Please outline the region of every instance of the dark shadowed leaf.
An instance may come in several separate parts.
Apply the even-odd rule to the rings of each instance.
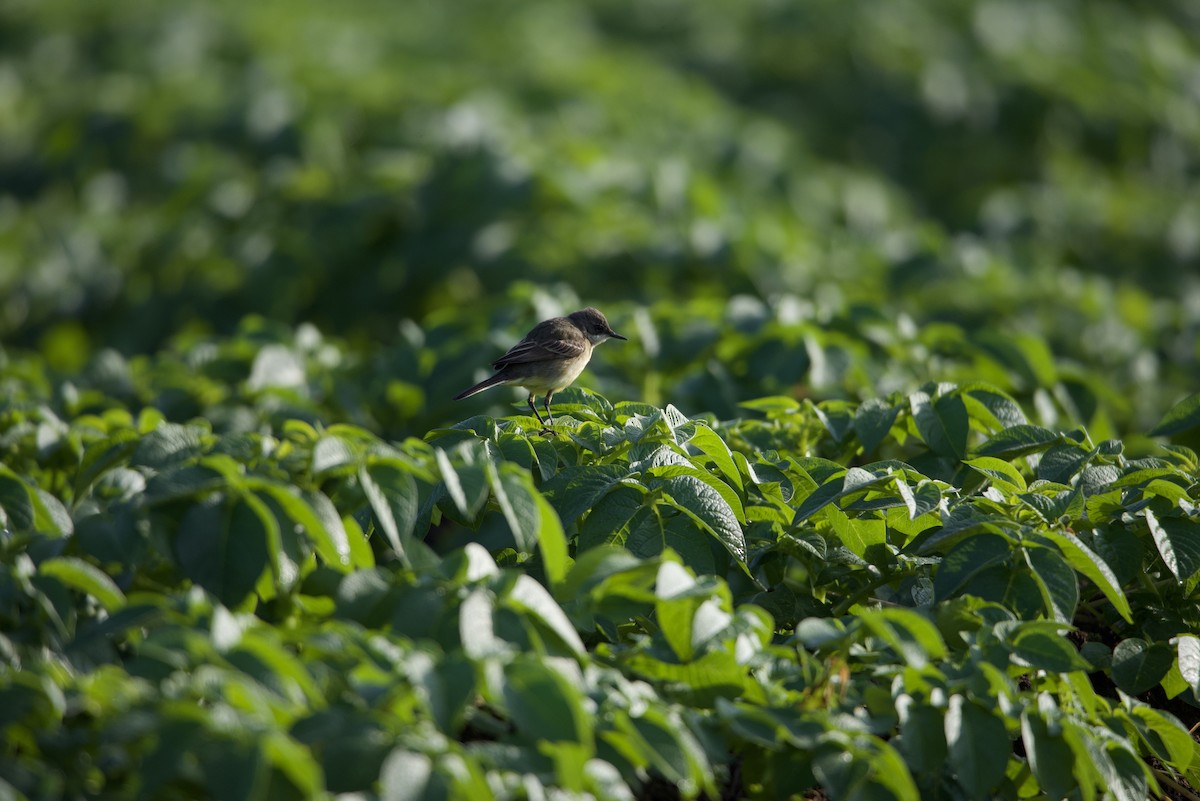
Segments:
[[[1164,643],[1151,643],[1139,638],[1130,638],[1122,641],[1113,649],[1112,662],[1112,678],[1119,688],[1132,695],[1143,693],[1158,684],[1170,669],[1174,661],[1174,655],[1171,648]]]
[[[1155,428],[1150,432],[1151,436],[1169,436],[1196,428],[1200,425],[1200,391],[1187,397],[1175,404],[1164,416]]]

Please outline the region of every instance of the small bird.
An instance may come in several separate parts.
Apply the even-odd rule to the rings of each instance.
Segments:
[[[589,307],[562,317],[551,318],[538,324],[518,343],[493,363],[495,374],[458,394],[453,400],[462,400],[497,385],[516,385],[529,390],[528,405],[545,431],[548,427],[535,406],[535,397],[544,396],[544,409],[551,425],[554,421],[549,407],[554,393],[569,386],[588,364],[594,347],[608,339],[627,340],[612,329],[601,311]]]

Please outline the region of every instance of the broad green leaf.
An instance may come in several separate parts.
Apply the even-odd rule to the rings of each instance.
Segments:
[[[855,411],[853,425],[864,453],[869,454],[874,452],[887,436],[901,410],[901,406],[891,404],[886,401],[875,398],[863,402]]]
[[[934,579],[934,586],[936,598],[941,601],[954,596],[975,576],[988,568],[1007,562],[1012,556],[1013,546],[1001,536],[990,534],[977,534],[961,541],[948,552],[939,564]]]
[[[542,486],[541,490],[558,514],[559,518],[568,529],[572,528],[583,514],[590,509],[622,479],[629,473],[624,465],[594,465],[569,467],[562,470]]]
[[[523,657],[517,659],[505,668],[502,693],[504,703],[520,736],[527,741],[574,742],[590,747],[593,739],[593,730],[583,706],[583,700],[579,691],[554,669],[532,657]]]
[[[263,752],[266,759],[284,775],[302,795],[310,797],[320,794],[325,786],[321,768],[309,750],[281,731],[268,731],[262,737]]]
[[[708,485],[711,489],[719,494],[740,524],[745,522],[746,514],[741,501],[736,491],[729,485],[716,476],[709,472],[695,467],[690,464],[684,465],[668,465],[649,469],[644,474],[649,478],[667,479],[679,476],[690,476]]]
[[[477,662],[507,651],[508,645],[496,635],[494,625],[495,599],[491,591],[483,587],[477,587],[465,597],[459,608],[459,636],[464,653],[472,660]]]
[[[649,513],[646,503],[648,492],[642,485],[624,482],[600,499],[580,524],[577,544],[579,553],[605,545],[623,545],[626,541],[632,526],[636,525],[639,514]]]
[[[320,437],[313,446],[311,458],[311,470],[316,477],[345,468],[350,469],[357,465],[360,455],[360,449],[356,443],[352,443],[340,437],[326,434]]]
[[[371,507],[374,517],[392,549],[405,566],[413,567],[413,560],[409,552],[419,510],[418,492],[415,480],[409,473],[391,464],[380,462],[364,466],[358,472],[359,483]]]
[[[542,556],[546,577],[552,587],[558,586],[564,579],[571,565],[567,540],[563,526],[554,508],[541,494],[531,489],[539,514],[538,542]]]
[[[1031,547],[1023,549],[1025,560],[1031,569],[1031,574],[1041,592],[1046,611],[1054,619],[1067,624],[1074,619],[1075,610],[1079,600],[1079,591],[1077,578],[1070,566],[1055,549]]]
[[[991,437],[976,450],[977,455],[990,456],[1002,456],[1010,459],[1042,451],[1060,440],[1060,434],[1038,426],[1025,424],[1013,426],[998,432]]]
[[[617,717],[615,722],[617,729],[634,738],[648,765],[674,783],[686,783],[696,787],[704,787],[704,766],[700,761],[703,757],[696,743],[690,742],[691,736],[687,729],[671,719],[657,707],[651,706],[638,717],[623,715]]]
[[[938,770],[945,764],[948,751],[945,736],[943,711],[932,706],[917,702],[911,695],[903,694],[896,699],[896,708],[900,722],[899,729],[901,738],[898,746],[909,762],[917,771],[924,772]]]
[[[317,551],[326,564],[344,573],[356,565],[351,559],[352,551],[347,532],[337,511],[328,497],[319,491],[303,492],[304,507],[294,503],[288,508],[289,514],[304,515],[304,520],[293,517],[304,526],[314,540]],[[304,508],[310,509],[313,515],[305,515]],[[283,498],[281,493],[276,498]]]
[[[1128,622],[1132,623],[1132,614],[1129,604],[1117,578],[1106,562],[1069,531],[1045,528],[1040,533],[1054,542],[1059,548],[1067,562],[1071,567],[1089,579],[1104,595],[1122,617]]]
[[[994,714],[959,694],[954,694],[950,699],[945,718],[945,731],[949,754],[949,764],[957,781],[971,798],[988,798],[1004,776],[1011,745],[999,710]]]
[[[471,517],[469,501],[463,487],[461,479],[451,462],[446,452],[439,447],[435,451],[435,457],[439,470],[439,474],[448,494],[460,512],[465,517]]]
[[[718,470],[730,484],[741,490],[743,486],[741,474],[733,460],[732,454],[727,444],[710,428],[704,425],[698,425],[694,434],[687,442],[687,446],[692,446],[711,459]]]
[[[1197,745],[1193,740],[1187,728],[1182,725],[1178,719],[1168,713],[1138,704],[1128,710],[1128,715],[1135,723],[1141,737],[1157,757],[1178,770],[1186,769],[1192,761]]]
[[[826,506],[823,513],[829,521],[842,544],[858,557],[866,557],[868,550],[874,546],[882,545],[886,540],[886,525],[884,519],[870,518],[850,517],[835,505]]]
[[[711,651],[680,664],[662,661],[643,651],[623,658],[622,667],[639,677],[650,681],[671,684],[673,698],[697,706],[708,707],[720,701],[738,698],[745,700],[753,698],[757,687],[752,678],[748,676],[745,667],[739,664],[730,650],[723,649]]]
[[[949,394],[933,399],[926,393],[918,392],[909,396],[910,407],[917,429],[926,445],[936,454],[960,460],[966,455],[967,436],[969,432],[969,421],[964,401],[956,394]]]
[[[1200,570],[1200,523],[1173,517],[1159,520],[1150,509],[1146,507],[1144,514],[1157,549],[1167,567],[1180,582],[1188,580]]]
[[[42,562],[38,567],[38,572],[43,575],[53,576],[69,587],[91,595],[109,612],[114,612],[124,607],[126,601],[125,596],[113,580],[104,572],[90,563],[74,557],[55,557]]]
[[[518,549],[527,553],[532,551],[538,540],[541,516],[534,496],[536,492],[531,483],[522,480],[528,476],[525,472],[508,465],[502,465],[504,469],[502,473],[494,463],[488,462],[484,468],[492,495],[500,509],[508,525]]]
[[[175,549],[180,566],[189,578],[212,593],[225,605],[231,607],[239,605],[252,590],[268,566],[267,523],[260,516],[256,508],[240,501],[227,502],[218,496],[209,501],[192,506],[183,517],[175,541]]]
[[[1117,644],[1113,651],[1111,672],[1114,681],[1120,689],[1132,695],[1139,695],[1157,685],[1170,669],[1174,661],[1174,655],[1165,643],[1149,643],[1139,638],[1128,638]]]
[[[887,789],[896,801],[920,801],[920,794],[907,765],[893,746],[889,742],[878,741],[872,744],[877,746],[868,758],[872,767],[872,777],[875,782]]]
[[[1008,428],[1028,422],[1019,404],[1009,395],[994,385],[983,383],[975,383],[962,386],[960,391],[972,419],[981,421],[986,429]]]
[[[1077,474],[1086,466],[1093,456],[1091,452],[1072,441],[1066,441],[1052,446],[1042,453],[1038,462],[1036,474],[1039,479],[1059,484],[1069,485]]]
[[[1176,403],[1163,417],[1156,427],[1150,432],[1150,436],[1170,436],[1190,430],[1200,426],[1200,392],[1197,392]]]
[[[426,797],[426,793],[433,770],[433,763],[427,755],[398,748],[391,752],[384,761],[380,772],[379,783],[380,801],[420,801]]]
[[[746,559],[746,544],[742,529],[733,511],[721,496],[706,483],[690,475],[679,475],[657,481],[673,505],[690,517],[704,530],[713,535],[730,553],[740,563],[744,564]]]
[[[944,658],[946,654],[945,644],[935,625],[920,613],[912,610],[896,608],[892,609],[868,610],[857,617],[870,631],[894,649],[913,668],[922,668],[931,660]]]
[[[586,650],[570,620],[546,589],[533,578],[524,574],[519,574],[505,598],[536,618],[556,635],[578,658],[586,657]]]
[[[1067,741],[1059,734],[1053,733],[1042,716],[1031,710],[1026,710],[1021,716],[1021,735],[1030,767],[1047,798],[1065,798],[1078,784],[1074,771],[1076,761],[1075,755]]]
[[[1181,635],[1177,640],[1177,663],[1179,671],[1183,678],[1196,695],[1200,698],[1200,638],[1189,635]]]
[[[7,525],[17,531],[26,532],[33,526],[34,516],[34,510],[30,495],[29,488],[23,480],[5,466],[0,465],[0,506],[7,516]]]
[[[1089,662],[1080,656],[1073,645],[1059,633],[1038,627],[1019,630],[1008,645],[1010,652],[1021,660],[1028,667],[1059,673],[1065,673],[1078,670],[1090,670],[1091,666]]]
[[[982,456],[967,460],[963,462],[984,476],[996,486],[1010,494],[1025,492],[1027,487],[1024,477],[1009,463],[993,457]]]
[[[162,422],[153,430],[141,438],[131,458],[131,465],[151,468],[161,470],[198,456],[203,450],[205,438],[205,431],[198,426]]]
[[[794,412],[800,408],[800,403],[793,398],[778,396],[770,396],[737,403],[740,407],[754,411],[758,411],[766,413],[781,413]]]

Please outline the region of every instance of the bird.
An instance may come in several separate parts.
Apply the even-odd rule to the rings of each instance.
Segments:
[[[454,400],[463,400],[495,386],[506,385],[521,386],[529,391],[528,404],[544,431],[549,431],[547,422],[538,412],[534,399],[541,395],[550,426],[554,423],[550,408],[553,395],[571,384],[588,364],[594,347],[609,339],[628,340],[612,329],[604,315],[595,308],[588,307],[564,316],[556,317],[540,322],[519,342],[493,363],[495,374],[456,395]]]

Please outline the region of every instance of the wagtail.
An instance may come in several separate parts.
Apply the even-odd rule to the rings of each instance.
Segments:
[[[563,317],[557,317],[541,322],[505,354],[493,363],[495,374],[457,395],[454,400],[462,400],[497,385],[515,385],[529,390],[528,406],[545,430],[547,425],[535,407],[535,397],[544,396],[544,408],[550,424],[554,423],[550,408],[551,400],[554,394],[570,385],[588,364],[594,347],[608,339],[627,340],[612,330],[602,312],[589,307]]]

